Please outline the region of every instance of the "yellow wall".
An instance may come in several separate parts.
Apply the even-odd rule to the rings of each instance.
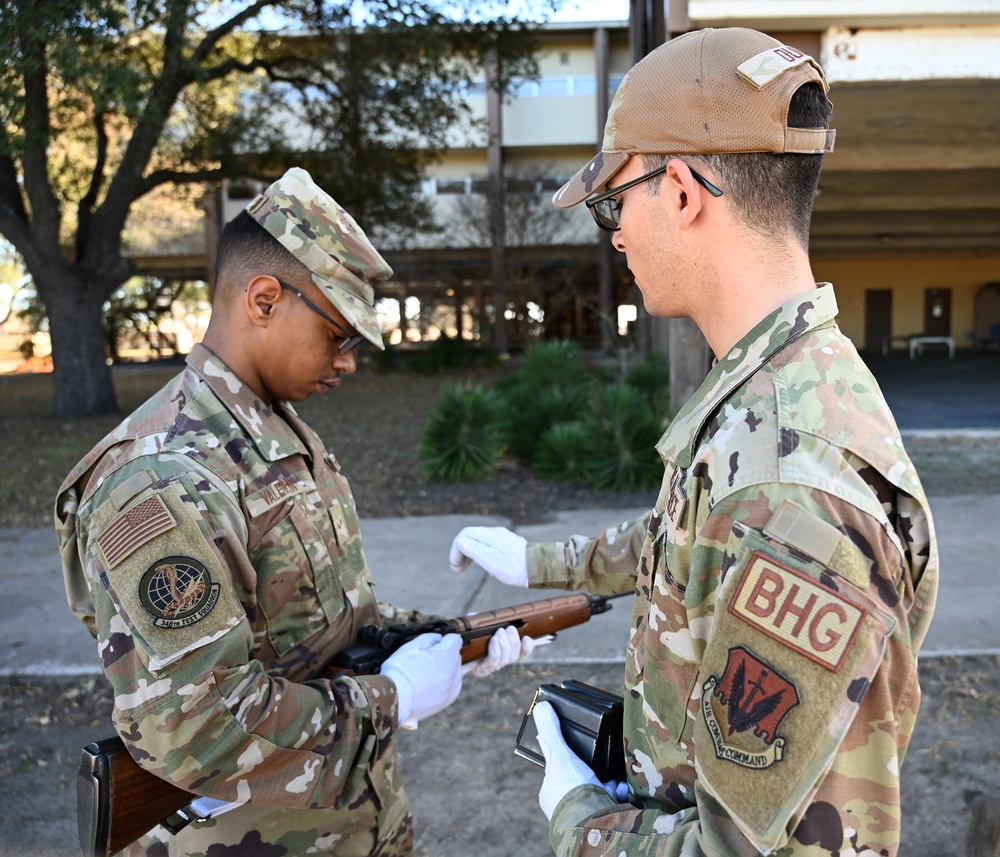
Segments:
[[[974,328],[974,301],[977,292],[986,282],[1000,282],[1000,255],[983,257],[957,258],[834,260],[830,259],[813,259],[813,270],[817,280],[832,282],[835,287],[840,313],[838,321],[843,332],[860,348],[864,345],[865,318],[864,313],[866,289],[892,289],[892,334],[899,335],[920,332],[924,324],[924,290],[930,288],[951,288],[951,333],[958,348],[971,346],[969,334]],[[895,343],[896,348],[904,347],[902,343]]]

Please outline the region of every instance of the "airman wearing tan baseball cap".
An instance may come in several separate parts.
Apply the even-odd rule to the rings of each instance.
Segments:
[[[664,44],[639,61],[621,82],[609,111],[601,151],[553,196],[554,205],[563,208],[573,207],[604,187],[632,154],[708,154],[760,152],[817,154],[833,151],[835,131],[825,128],[805,129],[787,127],[789,103],[797,88],[813,80],[828,89],[823,70],[812,57],[761,32],[743,28],[693,30]]]
[[[502,583],[627,593],[634,597],[624,677],[620,744],[625,757],[621,772],[605,781],[567,741],[570,714],[542,701],[531,709],[545,764],[537,802],[549,820],[548,840],[555,854],[781,855],[795,857],[899,853],[902,808],[899,771],[919,706],[917,658],[933,609],[939,569],[929,506],[878,383],[836,320],[839,312],[832,284],[816,282],[808,252],[812,217],[825,154],[833,148],[832,111],[822,70],[809,56],[750,29],[718,29],[690,33],[659,47],[627,73],[610,109],[602,151],[555,195],[557,207],[585,203],[624,261],[650,316],[691,320],[706,340],[700,344],[687,326],[670,327],[671,391],[701,385],[682,400],[655,448],[661,484],[653,509],[629,522],[536,543],[500,527],[467,527],[454,539],[449,558],[455,571],[475,562]],[[618,436],[600,459],[635,467],[640,451]],[[629,283],[617,266],[616,286]]]

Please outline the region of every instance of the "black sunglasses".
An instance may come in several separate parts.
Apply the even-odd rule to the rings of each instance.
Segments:
[[[345,354],[355,349],[365,338],[361,333],[352,334],[297,289],[278,280],[280,288],[290,291],[303,301],[309,308],[344,334],[344,339],[338,348],[338,353]]]
[[[666,171],[666,164],[619,186],[609,189],[586,200],[586,204],[598,226],[602,229],[613,232],[620,230],[620,221],[621,203],[613,198],[618,194]],[[714,197],[719,197],[723,195],[723,191],[688,165],[692,176]]]

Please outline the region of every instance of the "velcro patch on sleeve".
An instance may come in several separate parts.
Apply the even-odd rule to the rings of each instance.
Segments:
[[[114,519],[96,539],[99,548],[109,570],[114,568],[139,548],[154,538],[172,529],[175,525],[174,519],[161,498],[156,494],[138,503]]]
[[[760,631],[833,672],[839,673],[868,611],[844,596],[820,584],[807,576],[756,551],[751,558],[728,607],[729,612]]]

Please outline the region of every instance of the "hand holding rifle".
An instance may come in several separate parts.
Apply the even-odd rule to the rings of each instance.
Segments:
[[[519,658],[549,634],[587,622],[591,616],[611,609],[610,598],[580,592],[453,618],[410,625],[370,626],[362,627],[357,644],[337,654],[323,675],[332,678],[345,674],[373,674],[388,669],[412,683],[412,692],[406,717],[419,719],[442,709],[457,697],[463,672],[459,664],[483,666],[486,674]],[[123,742],[117,737],[86,746],[79,772],[78,801],[81,846],[86,856],[111,857],[160,823],[175,833],[191,822],[218,812],[218,803],[190,794],[138,766],[129,755]],[[424,692],[429,680],[424,668],[436,671],[431,692]]]

